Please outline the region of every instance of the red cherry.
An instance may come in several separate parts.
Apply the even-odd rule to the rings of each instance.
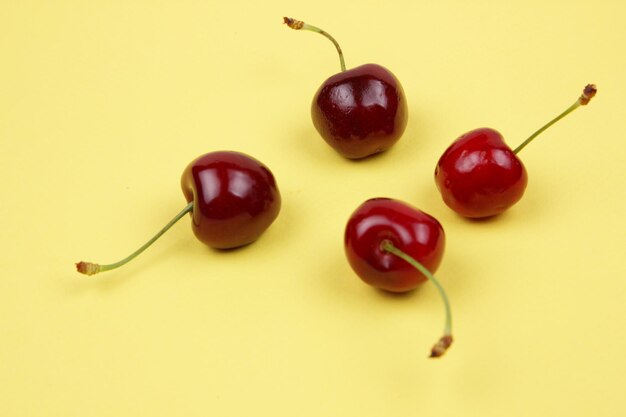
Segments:
[[[314,126],[325,141],[344,157],[351,159],[360,159],[387,150],[400,139],[407,125],[408,113],[403,89],[399,81],[388,69],[376,64],[366,64],[346,71],[342,50],[335,39],[326,32],[314,26],[289,18],[284,18],[284,22],[290,27],[297,30],[308,30],[319,33],[331,40],[336,47],[339,54],[342,71],[328,78],[317,91],[312,102],[311,113]]]
[[[221,249],[233,248],[249,244],[257,239],[277,217],[280,209],[281,201],[274,177],[268,168],[257,160],[238,152],[214,152],[199,157],[188,165],[181,178],[181,186],[186,199],[194,204],[192,229],[197,238],[210,247]]]
[[[445,245],[445,236],[442,226],[435,218],[403,202],[387,198],[375,198],[366,201],[354,211],[347,224],[345,232],[345,251],[350,264],[359,277],[368,284],[380,289],[393,292],[406,292],[414,289],[427,280],[425,276],[402,260],[382,249],[381,243],[387,240],[416,259],[432,272],[436,271],[442,259]]]
[[[507,145],[499,132],[489,128],[477,129],[466,133],[453,142],[440,158],[435,171],[435,181],[445,203],[453,210],[463,216],[471,218],[482,218],[500,214],[519,201],[523,196],[527,183],[527,175],[525,167],[516,154],[542,132],[581,105],[586,105],[597,91],[595,85],[589,84],[575,103],[554,119],[534,133],[514,150]]]
[[[270,170],[259,161],[243,153],[228,151],[207,153],[192,161],[183,172],[181,183],[184,196],[188,202],[187,206],[150,240],[129,256],[113,264],[101,265],[89,262],[80,262],[76,264],[77,270],[83,274],[90,275],[120,267],[136,257],[146,249],[187,213],[192,213],[192,229],[197,238],[208,246],[218,249],[236,248],[254,242],[272,224],[280,212],[281,198],[275,180]]]
[[[446,313],[446,323],[444,329],[444,334],[431,351],[431,357],[441,356],[452,342],[451,327],[451,314],[448,300],[444,290],[432,273],[436,271],[442,259],[445,243],[445,235],[441,224],[433,217],[403,202],[387,198],[375,198],[366,201],[357,208],[350,217],[345,230],[345,250],[347,258],[353,270],[365,283],[380,289],[393,292],[406,292],[414,289],[429,279],[437,288],[444,302]]]
[[[489,128],[482,128],[468,132],[455,141],[444,153],[440,159],[435,172],[436,183],[446,204],[456,212],[466,217],[483,217],[495,215],[504,211],[521,199],[527,184],[527,175],[525,167],[516,155],[505,143],[499,132]]]

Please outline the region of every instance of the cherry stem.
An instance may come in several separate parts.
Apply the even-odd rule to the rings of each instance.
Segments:
[[[381,244],[382,249],[404,260],[413,266],[435,285],[444,303],[446,316],[443,335],[432,348],[430,357],[439,357],[443,355],[450,346],[453,340],[452,335],[452,315],[449,300],[443,287],[435,276],[425,267],[419,262],[412,257],[401,250],[394,246],[392,242],[388,240],[384,240]]]
[[[580,106],[588,104],[591,99],[596,95],[597,89],[594,84],[588,84],[584,89],[581,95],[574,104],[573,104],[562,113],[553,119],[530,136],[513,151],[516,155],[518,153],[528,144],[536,137],[551,126],[567,115],[572,112]]]
[[[77,272],[87,275],[92,275],[117,268],[131,261],[149,247],[186,214],[193,211],[193,202],[191,202],[155,235],[146,243],[134,252],[125,258],[115,263],[103,265],[89,262],[82,262],[76,263]]]
[[[310,25],[306,23],[292,18],[284,17],[284,23],[294,30],[307,30],[318,33],[324,36],[332,42],[336,48],[339,56],[341,68],[342,72],[346,70],[345,62],[344,60],[343,53],[338,43],[330,34],[323,30],[317,27]]]

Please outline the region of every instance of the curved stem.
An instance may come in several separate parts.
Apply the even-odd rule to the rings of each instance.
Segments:
[[[341,71],[346,71],[346,67],[342,51],[338,43],[330,34],[323,30],[319,28],[301,21],[292,18],[284,17],[284,23],[294,30],[306,30],[318,33],[324,36],[332,42],[336,48],[340,59]]]
[[[584,89],[582,95],[578,98],[576,102],[569,107],[562,113],[553,119],[545,125],[535,132],[517,147],[513,152],[516,154],[519,152],[536,137],[551,126],[567,115],[572,112],[580,106],[585,105],[594,97],[597,91],[596,86],[592,84],[588,84]]]
[[[149,247],[186,214],[193,211],[193,202],[191,202],[181,211],[175,217],[147,242],[134,252],[125,258],[117,262],[103,265],[89,262],[82,262],[76,263],[77,272],[87,275],[93,275],[97,273],[115,269],[127,263],[136,257]]]
[[[445,309],[445,322],[443,335],[433,347],[431,351],[431,357],[441,357],[450,346],[453,340],[452,335],[452,315],[449,300],[443,287],[435,276],[425,267],[419,262],[409,255],[394,246],[393,243],[388,240],[384,240],[381,244],[381,248],[386,251],[404,260],[413,266],[434,284],[438,291],[444,303]]]

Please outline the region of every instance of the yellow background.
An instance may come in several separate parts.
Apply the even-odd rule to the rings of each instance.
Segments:
[[[626,7],[622,1],[401,1],[397,3],[317,1],[301,5],[286,1],[56,1],[0,1],[0,184],[3,194],[0,206],[0,416],[57,416],[340,416],[620,416],[626,414],[626,283],[625,279],[626,77]],[[187,218],[126,268],[87,279],[74,272],[74,261],[112,262],[136,249],[185,205],[178,183],[183,168],[197,155],[220,149],[240,150],[256,157],[273,169],[283,196],[283,210],[275,223],[257,243],[236,252],[218,253],[195,241]],[[425,358],[443,325],[443,306],[432,284],[404,296],[385,295],[359,282],[343,255],[343,229],[349,215],[365,198],[387,196],[405,200],[440,219],[447,233],[447,249],[438,274],[452,302],[456,343],[441,361]],[[355,163],[340,158],[316,135],[308,111],[317,86],[340,68],[333,46],[318,34],[293,32],[281,23],[286,14],[332,32],[343,47],[348,67],[373,62],[386,66],[403,82],[411,115],[405,135],[392,150],[379,157]],[[530,174],[525,198],[505,215],[484,222],[469,222],[455,215],[442,202],[432,180],[436,161],[448,144],[464,132],[484,125],[500,130],[512,147],[573,102],[587,82],[598,83],[598,97],[541,136],[520,154]]]

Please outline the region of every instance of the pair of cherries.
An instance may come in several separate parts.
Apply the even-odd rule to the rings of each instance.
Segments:
[[[230,249],[253,243],[274,221],[280,212],[281,198],[275,179],[268,167],[259,161],[243,153],[220,151],[206,154],[192,161],[184,171],[181,180],[182,190],[188,204],[150,240],[130,255],[115,263],[102,265],[89,262],[76,263],[78,272],[90,275],[120,267],[144,251],[186,214],[191,214],[193,232],[200,241],[215,249]],[[444,289],[433,274],[442,260],[445,243],[445,235],[441,224],[433,217],[401,201],[385,198],[375,198],[362,203],[350,217],[345,230],[345,251],[351,267],[364,282],[387,291],[406,293],[429,279],[436,286],[444,302],[446,317],[443,335],[431,350],[431,357],[440,357],[452,343],[450,306]],[[402,87],[393,74],[380,65],[368,64],[346,71],[342,52],[337,42],[325,31],[297,20],[285,18],[284,22],[293,28],[317,32],[332,40],[339,54],[342,71],[326,80],[315,95],[312,106],[313,123],[322,137],[343,156],[350,159],[361,159],[388,149],[403,135],[407,122],[407,108]],[[497,131],[485,128],[469,132],[457,139],[445,152],[439,161],[435,174],[436,183],[447,205],[465,217],[489,217],[500,213],[520,200],[526,186],[528,174],[516,154],[537,135],[580,105],[587,104],[596,92],[595,86],[588,84],[579,100],[512,151]]]
[[[331,40],[338,52],[342,71],[328,78],[317,91],[312,102],[311,113],[314,126],[325,141],[345,158],[360,159],[387,150],[399,140],[407,125],[408,113],[403,89],[396,77],[384,67],[374,64],[367,64],[346,71],[343,53],[337,41],[324,30],[297,20],[285,17],[283,22],[294,30],[308,30],[321,34]],[[503,212],[521,199],[527,184],[527,173],[517,154],[539,134],[581,105],[586,105],[596,93],[596,86],[589,84],[575,103],[532,135],[513,151],[506,145],[501,134],[494,129],[486,128],[477,129],[466,133],[456,140],[442,155],[435,170],[435,181],[445,203],[460,215],[472,218],[489,217]]]

